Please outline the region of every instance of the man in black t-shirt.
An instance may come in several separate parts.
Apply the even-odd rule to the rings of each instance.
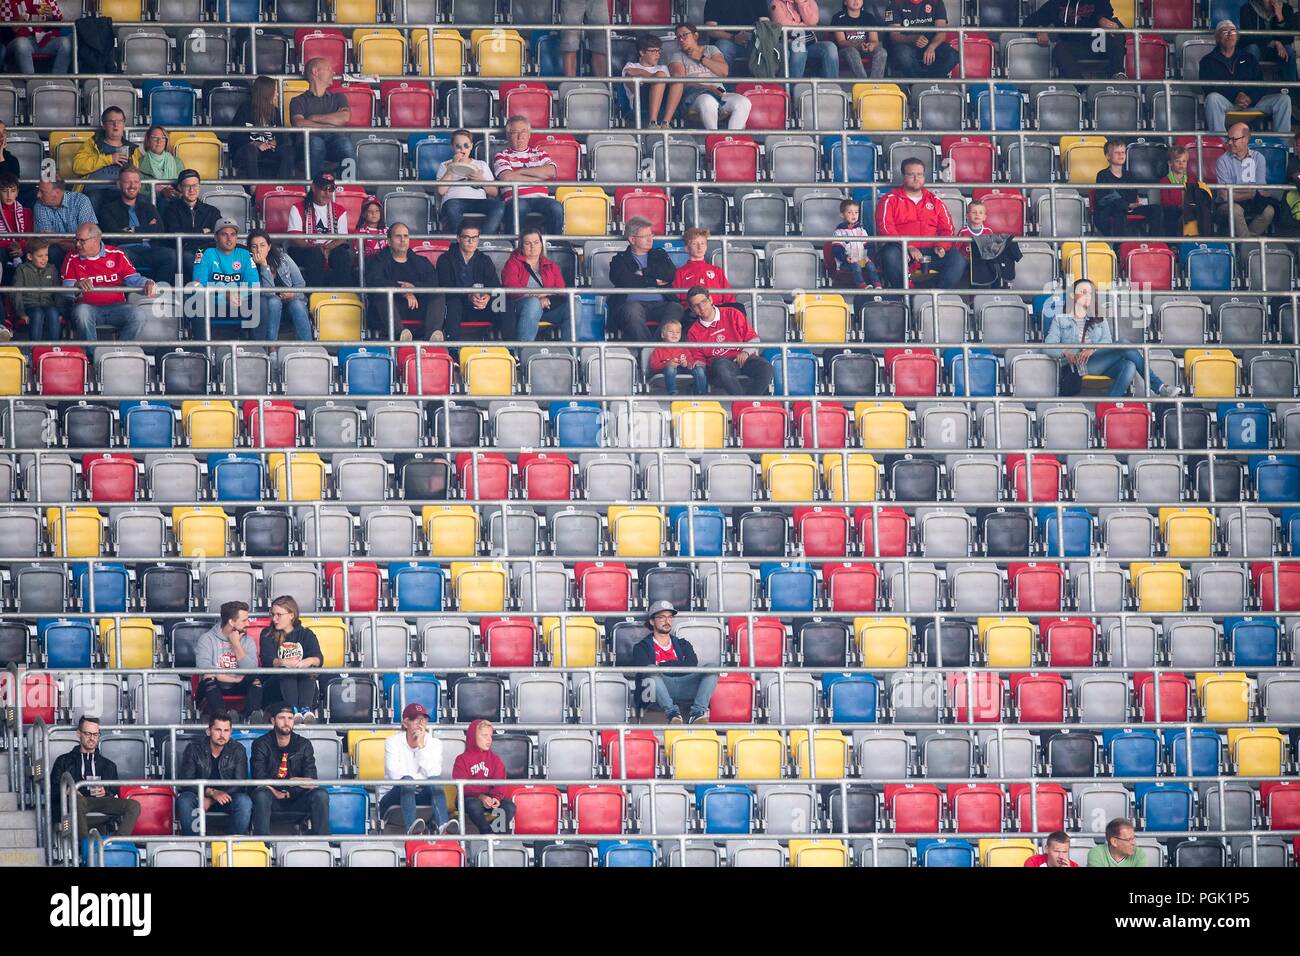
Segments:
[[[317,57],[305,63],[304,72],[309,84],[308,90],[295,96],[289,103],[290,120],[294,127],[316,130],[343,129],[350,122],[350,108],[346,97],[340,92],[329,91],[335,76],[327,58]],[[324,171],[326,161],[341,164],[355,159],[355,145],[347,132],[314,132],[308,135],[310,175],[314,176]]]
[[[766,0],[706,0],[702,20],[704,42],[717,47],[728,62],[730,76],[748,75],[748,60],[752,31],[712,30],[708,27],[751,25],[756,24],[759,19],[770,17]]]
[[[844,0],[844,7],[831,18],[832,39],[838,48],[841,68],[847,68],[856,78],[884,78],[888,55],[876,29],[882,25],[882,18],[878,9],[873,6],[867,6],[863,0]]]
[[[886,29],[928,27],[936,28],[935,32],[892,32],[889,50],[889,73],[899,78],[942,78],[948,76],[959,61],[959,54],[947,41],[948,16],[944,0],[893,0],[882,12]]]

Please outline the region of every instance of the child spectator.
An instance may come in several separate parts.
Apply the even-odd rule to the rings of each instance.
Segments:
[[[25,243],[20,234],[33,232],[32,211],[18,202],[20,184],[18,178],[11,172],[0,173],[0,236],[4,245],[2,283],[8,285],[16,268],[23,263]]]
[[[672,285],[683,290],[699,285],[709,289],[716,304],[734,305],[744,313],[744,309],[729,290],[730,284],[721,266],[709,263],[706,258],[710,236],[709,229],[702,227],[690,227],[682,235],[688,258],[686,262],[677,268]],[[682,306],[686,308],[686,297],[684,292],[679,296]]]
[[[58,340],[61,336],[61,318],[55,293],[47,290],[60,285],[59,277],[49,258],[49,239],[37,237],[27,241],[26,259],[15,271],[12,298],[14,314],[20,321],[27,320],[29,340],[36,341]],[[12,337],[9,327],[0,327],[0,340],[7,340]]]
[[[973,287],[1003,287],[1007,281],[1015,277],[1015,263],[1021,259],[1022,254],[1013,236],[991,232],[986,226],[987,208],[980,200],[974,200],[967,206],[967,224],[958,231],[957,236],[971,239],[969,256],[972,273],[971,279]]]
[[[1142,226],[1150,226],[1159,213],[1147,205],[1147,195],[1143,192],[1115,187],[1134,183],[1135,179],[1126,168],[1127,144],[1120,140],[1108,140],[1103,150],[1109,165],[1096,173],[1097,188],[1091,192],[1094,229],[1102,237],[1118,237],[1137,236],[1143,232]]]
[[[1184,234],[1184,224],[1196,223],[1199,236],[1213,236],[1213,206],[1211,194],[1189,171],[1189,152],[1187,146],[1175,145],[1168,150],[1168,172],[1158,182],[1184,187],[1180,189],[1164,189],[1160,191],[1160,202],[1163,219],[1161,234],[1168,236],[1180,236]]]
[[[839,269],[849,273],[853,284],[858,288],[880,288],[882,284],[877,270],[867,255],[864,238],[869,235],[861,223],[861,205],[857,200],[845,199],[840,204],[839,209],[843,218],[834,231],[836,236],[851,237],[851,241],[836,241],[831,244],[832,255]]]
[[[478,719],[471,722],[466,731],[466,744],[463,752],[455,758],[452,776],[458,780],[472,779],[485,782],[507,778],[506,768],[501,758],[492,751],[494,729],[490,721]],[[463,812],[474,824],[479,833],[486,833],[493,829],[492,824],[496,818],[502,818],[502,825],[498,828],[500,832],[508,832],[516,808],[509,798],[512,788],[498,786],[477,784],[464,786]]]
[[[660,334],[665,345],[655,349],[650,355],[650,365],[652,372],[663,372],[667,394],[673,396],[679,394],[677,380],[679,371],[689,371],[693,383],[694,393],[698,395],[708,395],[708,387],[705,363],[697,350],[681,346],[682,322],[677,318],[670,318],[661,323]]]
[[[382,207],[378,199],[373,196],[367,196],[361,210],[361,221],[357,232],[361,234],[376,237],[363,240],[363,255],[369,256],[388,246],[388,242],[386,237],[387,229],[383,220]]]
[[[668,78],[670,74],[667,65],[661,62],[662,40],[653,34],[641,34],[637,41],[638,60],[625,63],[622,72],[622,77],[646,79],[654,78]],[[663,108],[669,84],[665,82],[643,82],[639,85],[641,106],[641,128],[662,128],[667,126],[673,110]],[[626,100],[625,109],[630,120],[635,118],[636,108],[633,102],[637,87],[629,83],[620,91]]]

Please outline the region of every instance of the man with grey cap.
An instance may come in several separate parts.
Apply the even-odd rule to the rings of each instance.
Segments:
[[[1269,92],[1266,88],[1238,84],[1261,82],[1263,78],[1258,60],[1238,43],[1238,28],[1233,21],[1224,19],[1217,24],[1215,30],[1216,48],[1201,58],[1199,65],[1199,79],[1204,84],[1206,121],[1209,131],[1225,132],[1227,112],[1252,110],[1270,114],[1274,132],[1291,132],[1292,114],[1291,100],[1286,92]]]
[[[659,667],[659,672],[640,676],[651,693],[646,701],[662,708],[669,723],[683,723],[681,712],[676,700],[680,698],[691,700],[688,720],[692,723],[707,722],[709,703],[717,683],[717,676],[713,674],[692,673],[673,675],[661,669],[673,667],[692,668],[699,666],[695,651],[690,642],[673,634],[673,619],[677,612],[669,601],[657,601],[650,605],[646,618],[651,633],[632,648],[631,665],[638,668]]]

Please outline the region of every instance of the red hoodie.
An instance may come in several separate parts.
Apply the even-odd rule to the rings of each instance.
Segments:
[[[740,342],[752,342],[758,340],[758,335],[740,311],[732,306],[715,306],[715,322],[708,326],[697,318],[691,325],[687,335],[687,340],[693,343]],[[736,346],[705,345],[696,350],[706,361],[726,357],[733,358],[745,349]]]
[[[520,253],[514,252],[501,269],[501,283],[503,287],[524,289],[529,288],[531,277],[526,260]],[[566,285],[560,267],[555,262],[543,256],[539,263],[539,277],[544,289],[561,289]],[[537,287],[533,286],[529,291],[536,291]]]
[[[453,766],[453,779],[505,779],[507,775],[504,763],[492,750],[481,750],[476,743],[477,728],[486,721],[474,720],[469,725],[466,731],[466,748],[456,759]],[[491,786],[466,786],[464,790],[466,797],[480,797],[485,795],[500,799],[508,796],[506,788]]]
[[[711,290],[711,296],[715,304],[730,304],[736,301],[735,296],[728,292],[715,291],[730,289],[729,281],[721,267],[711,264],[704,260],[689,260],[676,270],[673,286],[688,290],[698,285]],[[678,295],[682,305],[687,306],[685,292]]]

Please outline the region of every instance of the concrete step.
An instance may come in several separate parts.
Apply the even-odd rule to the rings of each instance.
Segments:
[[[9,792],[0,791],[0,812],[18,810],[17,798],[17,794]]]
[[[0,848],[0,868],[9,867],[41,867],[45,866],[43,851],[36,848],[23,847],[19,848]]]
[[[37,834],[34,828],[20,829],[0,830],[0,848],[37,848]]]
[[[0,831],[31,829],[36,828],[36,816],[34,811],[30,810],[23,811],[13,810],[0,811]]]

